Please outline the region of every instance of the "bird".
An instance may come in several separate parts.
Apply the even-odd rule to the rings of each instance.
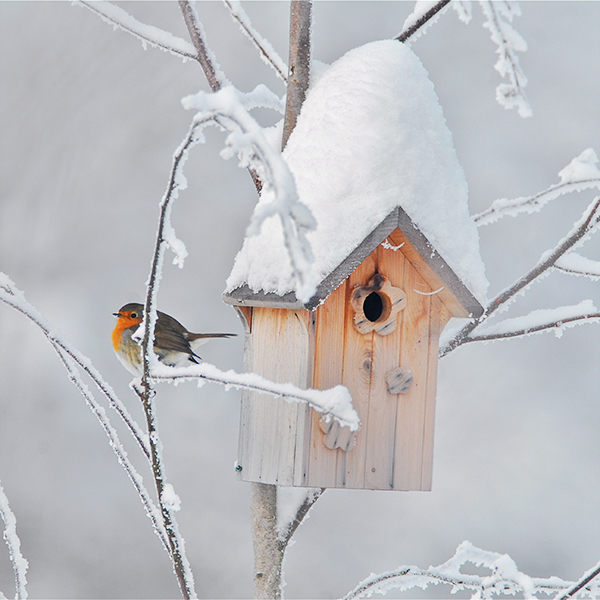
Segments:
[[[237,335],[228,333],[191,333],[180,323],[172,317],[157,310],[158,315],[155,327],[154,352],[157,354],[159,361],[166,365],[176,367],[188,365],[192,363],[199,364],[200,357],[194,352],[199,346],[214,338],[228,338]],[[140,378],[143,373],[143,365],[141,348],[132,337],[142,321],[144,313],[144,306],[139,303],[128,303],[122,307],[113,315],[117,317],[117,322],[112,334],[113,347],[118,359],[129,372]]]

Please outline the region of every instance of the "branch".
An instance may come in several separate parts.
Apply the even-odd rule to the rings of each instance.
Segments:
[[[388,590],[397,589],[404,591],[419,587],[423,589],[441,583],[452,585],[452,594],[466,589],[477,593],[472,597],[489,598],[493,595],[504,596],[519,593],[528,598],[539,593],[547,594],[563,590],[571,584],[556,577],[544,578],[536,578],[530,577],[519,571],[515,563],[509,556],[482,550],[474,546],[469,542],[464,542],[458,547],[454,556],[444,564],[424,570],[414,566],[403,566],[394,571],[370,576],[343,598],[347,600],[370,596],[375,593],[385,594]],[[464,574],[460,569],[466,563],[470,563],[477,567],[488,569],[491,573],[486,576]],[[588,580],[584,586],[589,584]]]
[[[287,67],[281,58],[268,41],[264,38],[253,28],[249,18],[243,8],[239,0],[223,0],[232,17],[239,25],[241,30],[251,41],[259,51],[263,60],[274,69],[277,74],[283,81],[287,83]]]
[[[205,34],[196,12],[189,0],[179,0],[179,5],[191,38],[193,45],[196,50],[196,58],[202,67],[210,87],[213,92],[228,84],[227,80],[216,62],[215,56],[206,45]]]
[[[352,399],[348,391],[344,386],[338,385],[328,390],[302,389],[290,383],[276,383],[268,380],[254,373],[237,373],[231,370],[224,372],[209,363],[204,363],[177,368],[163,365],[159,363],[152,368],[150,376],[153,381],[174,381],[199,379],[213,383],[221,384],[228,388],[244,389],[281,398],[289,402],[305,403],[316,411],[323,414],[326,420],[334,419],[342,426],[348,427],[353,431],[357,431],[360,425],[359,417],[352,405]]]
[[[555,263],[554,268],[565,273],[587,277],[593,280],[596,280],[600,278],[600,261],[592,260],[574,252],[569,252],[563,256]]]
[[[304,501],[299,506],[293,519],[281,533],[280,536],[280,540],[282,551],[285,551],[286,547],[296,531],[313,506],[325,491],[326,488],[319,488],[317,489],[309,490],[305,497]]]
[[[567,182],[555,184],[543,191],[528,197],[522,197],[514,199],[501,199],[495,200],[489,208],[473,217],[478,226],[488,225],[497,221],[504,216],[516,216],[524,212],[530,214],[540,211],[543,206],[562,195],[573,192],[578,192],[587,189],[596,188],[600,189],[600,177],[572,182]]]
[[[287,143],[289,136],[294,128],[309,87],[310,77],[311,49],[311,41],[310,37],[312,13],[312,0],[292,0],[290,8],[289,76],[282,144],[282,150]]]
[[[306,303],[315,293],[316,286],[311,268],[314,257],[306,235],[316,227],[316,222],[309,209],[299,200],[294,179],[285,160],[267,141],[261,128],[246,110],[246,104],[257,101],[257,96],[264,96],[264,88],[248,94],[242,94],[232,87],[227,87],[214,94],[199,93],[184,99],[184,107],[198,110],[191,129],[199,131],[209,124],[216,124],[230,134],[226,139],[226,148],[221,154],[225,159],[237,154],[240,160],[240,166],[255,169],[265,187],[263,194],[268,194],[273,200],[258,203],[247,231],[248,236],[256,235],[267,218],[277,215],[281,221],[284,245],[290,258],[293,275],[297,283],[297,297]]]
[[[157,511],[144,486],[142,478],[135,469],[122,446],[117,433],[110,423],[103,408],[97,403],[93,395],[80,378],[76,366],[82,367],[108,398],[110,403],[125,421],[144,451],[149,455],[146,443],[136,423],[130,418],[125,409],[109,387],[101,378],[88,359],[84,357],[63,341],[45,321],[38,311],[26,300],[23,294],[6,275],[0,272],[0,300],[11,306],[31,320],[34,324],[40,328],[57,353],[66,369],[70,379],[81,393],[107,435],[112,448],[135,488],[152,523],[155,531],[169,552],[166,534],[157,516]]]
[[[434,17],[451,1],[449,0],[439,0],[437,3],[415,21],[409,17],[405,22],[403,30],[395,39],[403,43],[405,42]]]
[[[527,84],[527,80],[520,67],[516,51],[527,51],[527,45],[518,33],[501,17],[506,17],[510,22],[515,15],[521,15],[516,2],[496,2],[492,0],[479,0],[486,20],[484,27],[490,31],[492,40],[498,47],[496,52],[499,56],[498,60],[495,65],[495,69],[504,77],[508,76],[509,83],[499,85],[496,90],[496,98],[499,104],[507,109],[517,107],[519,115],[523,118],[532,116],[532,111],[524,93],[524,89]]]
[[[535,267],[490,302],[481,316],[471,321],[456,333],[453,338],[441,347],[439,356],[442,357],[467,341],[473,331],[501,307],[515,298],[517,294],[523,291],[535,280],[555,265],[556,261],[568,251],[584,241],[587,235],[591,233],[600,221],[599,211],[600,207],[600,196],[591,203],[569,234],[551,251],[544,254]]]
[[[580,591],[585,588],[585,589],[590,590],[590,584],[592,580],[600,575],[600,562],[599,562],[583,576],[581,580],[576,583],[563,594],[557,596],[556,600],[567,600],[568,598],[572,598]],[[595,587],[596,587],[600,593],[600,586],[597,582]]]
[[[170,33],[155,27],[140,22],[121,8],[103,0],[96,0],[92,2],[85,0],[78,0],[76,3],[87,8],[99,16],[106,22],[140,39],[144,45],[148,44],[186,59],[199,60],[193,45],[181,38],[175,36]]]
[[[480,341],[489,341],[522,336],[541,332],[554,330],[559,338],[565,328],[580,324],[591,323],[600,323],[600,314],[595,307],[592,306],[595,312],[586,312],[583,314],[575,315],[544,323],[534,324],[520,328],[514,327],[517,322],[529,320],[534,313],[555,312],[554,310],[548,311],[535,311],[524,317],[519,317],[512,319],[508,319],[489,328],[480,334],[470,336],[465,339],[465,343]],[[558,311],[576,307],[563,307]]]
[[[15,581],[15,597],[17,600],[26,599],[28,596],[26,588],[27,581],[26,576],[28,568],[28,562],[23,556],[20,550],[20,540],[17,534],[16,527],[16,517],[10,508],[8,499],[0,483],[0,515],[5,525],[3,537],[8,547],[10,560],[12,565]],[[1,592],[0,596],[4,597]]]

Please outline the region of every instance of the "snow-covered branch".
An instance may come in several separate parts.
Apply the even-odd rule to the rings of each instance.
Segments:
[[[495,313],[498,309],[506,307],[521,293],[523,293],[536,280],[554,267],[559,259],[585,242],[588,238],[597,228],[600,221],[600,197],[597,197],[587,208],[568,234],[559,242],[555,248],[544,253],[536,265],[512,285],[499,294],[489,303],[480,317],[472,320],[455,333],[451,335],[450,339],[443,341],[440,348],[440,357],[444,356],[462,344],[471,341],[473,331]],[[595,322],[596,308],[587,318],[580,315],[571,315],[573,321]],[[546,329],[553,326],[552,322],[539,330]],[[557,320],[556,327],[564,327],[559,325]],[[535,326],[542,325],[538,322]],[[508,335],[502,337],[513,337]]]
[[[272,67],[280,78],[287,83],[287,66],[272,46],[269,41],[261,36],[252,25],[248,16],[242,7],[240,0],[223,0],[232,17],[239,25],[241,30],[251,41],[259,51],[261,57],[265,63]]]
[[[516,52],[522,52],[527,50],[527,44],[523,39],[512,27],[510,23],[514,17],[521,15],[518,3],[514,0],[504,0],[500,2],[493,0],[479,0],[486,20],[484,27],[490,31],[492,40],[498,47],[496,51],[499,57],[494,67],[502,77],[508,77],[508,83],[500,84],[496,90],[496,98],[499,104],[507,109],[517,107],[519,115],[524,118],[531,116],[532,112],[524,92],[527,80],[520,67]]]
[[[159,364],[153,366],[150,376],[154,381],[167,381],[194,380],[207,381],[223,385],[227,388],[245,389],[282,398],[289,402],[305,403],[318,412],[323,414],[326,421],[334,419],[342,426],[348,427],[353,431],[358,430],[360,423],[358,415],[352,406],[352,399],[347,389],[340,385],[327,390],[303,389],[289,383],[276,383],[253,373],[237,373],[231,370],[224,372],[213,365],[206,363],[177,368]]]
[[[139,495],[147,514],[151,520],[155,531],[169,552],[167,538],[156,509],[143,483],[142,478],[128,458],[126,452],[122,446],[117,433],[111,425],[103,407],[98,404],[92,394],[79,375],[77,367],[82,368],[107,397],[110,404],[123,419],[148,457],[149,453],[147,440],[110,387],[104,381],[88,359],[75,350],[48,324],[42,316],[25,298],[23,294],[5,274],[0,273],[0,300],[19,311],[40,328],[61,359],[70,379],[81,393],[107,435],[112,448]]]
[[[165,31],[153,26],[142,23],[123,9],[104,0],[79,0],[75,3],[87,8],[99,16],[106,22],[112,25],[114,29],[120,29],[136,37],[141,40],[144,48],[149,45],[182,57],[186,59],[198,60],[198,56],[194,46],[185,40]]]
[[[590,598],[598,598],[600,595],[600,582],[596,582],[592,585],[592,581],[600,575],[600,560],[595,566],[590,569],[583,575],[581,579],[564,592],[557,595],[556,600],[566,600],[570,598],[573,598],[583,589],[589,592]]]
[[[565,329],[581,324],[592,323],[600,323],[600,312],[594,305],[591,300],[585,300],[575,306],[565,306],[553,309],[544,309],[536,310],[524,316],[506,319],[496,324],[487,327],[482,331],[466,338],[465,342],[486,341],[515,337],[544,332],[553,331],[557,337],[561,337]]]
[[[434,21],[433,19],[438,17],[440,12],[450,3],[450,0],[417,0],[412,13],[408,16],[403,25],[401,33],[395,39],[401,42],[405,42],[418,32],[419,36],[425,31],[425,25],[430,26]],[[412,39],[416,39],[417,36]]]
[[[207,45],[205,32],[194,8],[189,0],[179,0],[179,5],[196,52],[196,58],[202,67],[210,87],[212,91],[216,91],[225,85],[228,85],[228,81],[217,63],[214,55]]]
[[[263,183],[263,192],[273,199],[257,205],[247,232],[248,236],[257,235],[264,221],[271,216],[278,216],[282,225],[285,247],[290,258],[293,274],[298,284],[297,297],[305,303],[315,294],[316,287],[311,268],[313,257],[311,247],[306,235],[316,227],[316,223],[309,209],[299,200],[294,179],[284,159],[268,142],[261,128],[248,112],[250,107],[261,106],[272,108],[278,105],[279,99],[264,86],[259,86],[249,94],[244,94],[229,86],[213,94],[200,93],[183,99],[184,107],[197,110],[192,127],[200,140],[200,131],[209,124],[217,125],[228,133],[221,156],[227,159],[237,154],[240,166],[255,169]]]
[[[560,182],[551,186],[545,190],[531,196],[512,199],[496,199],[489,208],[473,217],[478,226],[494,223],[504,216],[516,216],[522,213],[530,214],[541,210],[546,204],[562,195],[574,192],[580,192],[592,188],[600,189],[600,171],[596,165],[599,160],[593,148],[588,148],[575,158],[563,169],[559,172]]]
[[[471,590],[474,594],[472,598],[490,598],[500,596],[522,594],[524,598],[531,598],[539,594],[549,594],[565,590],[572,584],[556,577],[544,578],[531,577],[519,571],[514,561],[507,555],[481,550],[465,540],[457,549],[453,557],[439,566],[423,569],[413,566],[404,566],[392,571],[377,575],[372,575],[363,581],[353,590],[345,596],[345,600],[368,597],[375,593],[383,594],[392,589],[406,591],[418,587],[424,589],[431,585],[446,584],[452,586],[451,594],[464,590]],[[473,575],[462,573],[461,568],[467,563],[490,570],[489,575]],[[600,585],[587,582],[585,587],[592,595],[600,592]]]
[[[27,583],[26,576],[28,568],[28,562],[23,556],[20,549],[20,540],[17,534],[16,527],[16,517],[10,508],[8,499],[0,483],[0,515],[5,525],[3,537],[7,545],[15,579],[15,598],[19,600],[28,598],[28,594],[26,588]],[[4,597],[1,592],[0,597]]]

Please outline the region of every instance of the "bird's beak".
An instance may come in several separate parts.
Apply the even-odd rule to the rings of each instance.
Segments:
[[[118,317],[122,315],[118,312],[117,313],[113,313],[113,317],[114,316]]]

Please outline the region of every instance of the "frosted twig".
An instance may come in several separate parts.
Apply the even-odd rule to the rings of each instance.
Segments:
[[[563,593],[557,595],[556,600],[567,600],[568,598],[572,598],[580,591],[584,588],[589,591],[591,586],[589,585],[594,579],[600,575],[600,561],[587,572],[586,572],[582,578]],[[590,597],[597,597],[600,593],[600,585],[597,581],[594,587],[598,590],[594,596],[590,592]]]
[[[521,197],[514,199],[501,199],[495,200],[489,208],[473,217],[478,226],[488,225],[495,222],[505,216],[516,216],[522,213],[527,213],[529,214],[540,211],[543,206],[562,195],[587,189],[596,188],[600,189],[600,178],[594,178],[571,182],[567,182],[555,184],[545,190],[528,197]]]
[[[102,0],[89,1],[85,0],[77,0],[76,4],[82,5],[101,17],[106,22],[140,39],[144,46],[148,44],[187,59],[199,60],[194,46],[185,40],[158,28],[140,22],[120,7]]]
[[[169,552],[166,535],[157,516],[157,512],[143,484],[142,477],[138,474],[122,446],[117,433],[112,426],[104,410],[96,401],[93,395],[81,379],[76,367],[81,367],[92,379],[107,396],[111,404],[125,421],[145,452],[149,455],[149,451],[143,436],[136,423],[130,417],[114,393],[95,370],[88,359],[84,357],[72,348],[53,331],[34,307],[28,303],[21,291],[16,288],[11,280],[4,274],[0,272],[0,299],[26,316],[40,328],[58,355],[66,369],[70,379],[81,393],[94,414],[97,418],[109,439],[109,443],[133,484],[152,523],[155,531]]]
[[[242,7],[240,0],[223,0],[232,17],[239,25],[242,31],[252,42],[259,51],[264,61],[274,69],[277,74],[283,81],[287,83],[287,67],[284,62],[268,41],[260,35],[252,25],[248,16]]]
[[[515,0],[504,0],[500,2],[493,0],[479,0],[486,20],[484,27],[490,31],[492,40],[498,47],[496,52],[499,57],[494,67],[502,77],[508,77],[508,83],[500,84],[496,90],[496,98],[499,104],[507,109],[517,107],[519,115],[524,118],[531,116],[532,112],[524,92],[527,80],[520,67],[516,51],[527,51],[527,44],[523,39],[512,27],[509,23],[516,16],[520,15],[520,10]]]
[[[23,294],[5,274],[0,272],[0,299],[20,312],[38,326],[55,349],[61,350],[69,356],[80,368],[84,370],[108,400],[109,404],[120,416],[138,443],[147,458],[150,458],[147,440],[139,426],[129,413],[112,388],[102,377],[93,365],[90,360],[74,348],[52,329],[42,316],[25,298]]]
[[[285,549],[296,531],[313,506],[325,491],[326,488],[315,488],[317,489],[308,490],[303,501],[298,508],[292,521],[281,531],[280,538],[282,548]]]
[[[352,399],[347,389],[343,386],[339,385],[327,390],[303,389],[288,383],[275,383],[253,373],[237,373],[231,370],[224,372],[213,365],[206,363],[175,368],[166,366],[159,363],[152,367],[150,376],[153,381],[169,381],[198,379],[223,385],[227,388],[245,389],[282,398],[289,402],[305,403],[318,412],[324,414],[325,419],[334,419],[339,422],[341,426],[346,426],[355,432],[359,427],[360,423],[359,418],[352,405]]]
[[[428,10],[423,14],[419,16],[416,20],[408,18],[404,25],[404,29],[395,39],[401,42],[405,42],[439,13],[451,0],[439,0]]]
[[[5,525],[3,537],[8,547],[10,560],[12,565],[15,581],[15,598],[19,600],[28,598],[26,586],[27,584],[26,575],[28,567],[28,562],[23,556],[20,549],[20,540],[17,534],[16,527],[16,517],[10,508],[8,499],[3,489],[0,483],[0,515]]]
[[[442,345],[439,356],[444,356],[468,340],[474,330],[484,322],[501,307],[514,300],[516,296],[527,288],[534,281],[554,266],[558,259],[584,241],[587,237],[597,226],[600,221],[600,197],[597,197],[588,207],[581,218],[563,240],[552,250],[543,254],[536,266],[509,287],[495,297],[488,305],[481,316],[472,320],[457,332],[449,341]]]
[[[494,595],[502,596],[522,593],[527,599],[537,594],[547,594],[565,589],[572,584],[557,577],[543,578],[530,577],[519,571],[513,560],[507,555],[482,550],[465,541],[458,547],[454,556],[446,562],[436,567],[421,569],[415,566],[404,566],[392,571],[377,575],[371,575],[345,596],[344,600],[368,597],[375,593],[385,594],[388,590],[397,589],[404,591],[418,587],[424,589],[430,585],[447,584],[452,586],[451,594],[464,590],[471,590],[475,593],[474,598],[490,598]],[[491,573],[487,576],[463,574],[460,569],[466,563],[471,563],[475,566],[488,569]]]
[[[297,297],[306,303],[315,293],[316,286],[311,269],[313,258],[311,247],[306,235],[316,227],[316,223],[309,209],[299,200],[294,179],[284,159],[267,141],[261,128],[244,107],[247,102],[256,102],[257,95],[263,96],[267,88],[258,89],[250,94],[242,94],[233,87],[229,86],[214,94],[199,93],[184,99],[184,107],[198,110],[191,129],[200,131],[208,125],[214,124],[228,132],[225,149],[221,154],[225,159],[237,154],[240,166],[255,169],[264,185],[263,193],[273,197],[272,201],[258,203],[247,231],[248,236],[257,234],[265,220],[272,216],[278,216],[281,222],[285,247],[289,255],[293,274],[297,282]]]
[[[512,199],[499,199],[493,202],[489,208],[473,217],[478,226],[486,225],[495,222],[505,216],[515,216],[523,212],[530,213],[537,212],[549,202],[567,193],[578,192],[593,188],[600,189],[600,172],[596,165],[599,161],[593,148],[588,148],[575,158],[559,172],[560,182],[551,186],[545,190],[531,196]]]
[[[202,67],[210,87],[212,91],[216,91],[229,83],[217,63],[214,55],[206,43],[205,34],[196,12],[189,0],[179,0],[179,5],[191,38],[193,44],[196,50],[196,58]]]

